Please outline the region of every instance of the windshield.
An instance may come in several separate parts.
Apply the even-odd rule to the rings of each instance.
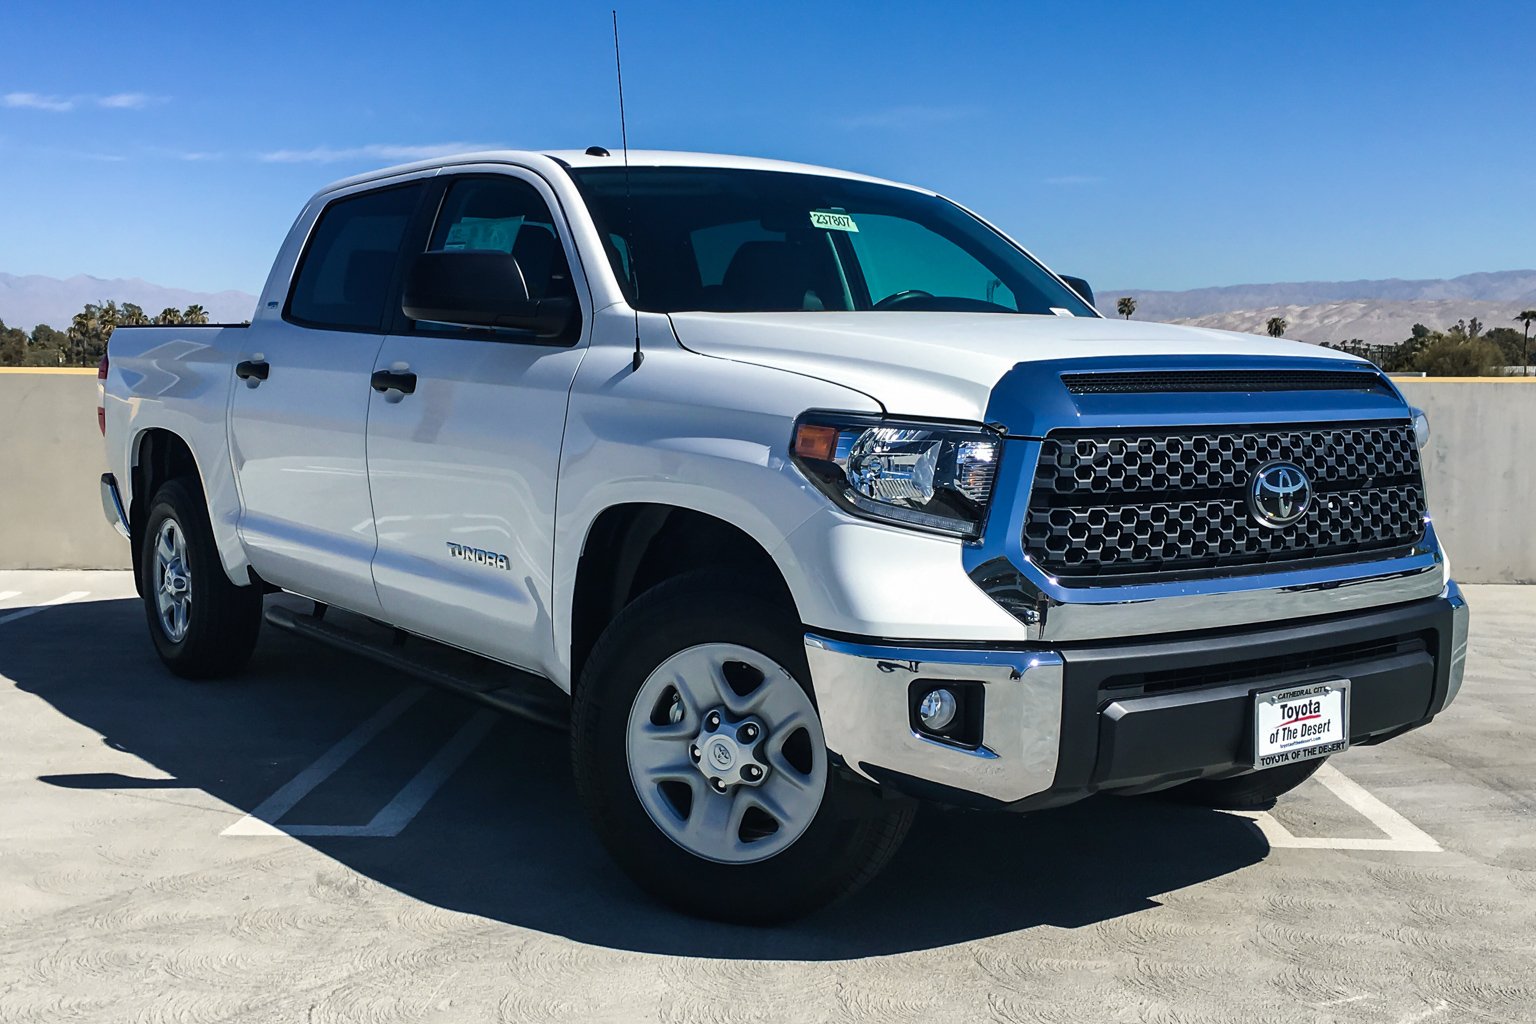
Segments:
[[[1095,315],[1093,310],[1046,270],[977,219],[946,200],[908,189],[826,176],[740,169],[638,167],[630,169],[627,186],[623,167],[571,169],[601,232],[611,262],[631,304],[650,312],[709,311],[732,312],[890,310]]]

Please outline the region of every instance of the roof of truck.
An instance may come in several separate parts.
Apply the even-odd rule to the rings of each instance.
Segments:
[[[333,183],[322,190],[322,194],[357,184],[421,170],[468,164],[502,163],[528,165],[553,160],[572,168],[624,167],[623,151],[611,151],[608,156],[595,155],[583,150],[526,151],[522,150],[492,150],[436,157],[359,174]],[[840,169],[778,160],[736,155],[656,150],[630,150],[628,156],[629,167],[697,167],[759,170],[822,175],[908,188],[915,186]]]

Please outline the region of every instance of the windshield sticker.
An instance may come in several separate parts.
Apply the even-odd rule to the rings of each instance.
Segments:
[[[1061,317],[1074,317],[1075,315],[1071,310],[1059,307],[1050,307],[1050,312],[1056,316]]]
[[[830,230],[858,233],[859,229],[853,219],[845,212],[834,210],[814,210],[809,213],[812,227]]]

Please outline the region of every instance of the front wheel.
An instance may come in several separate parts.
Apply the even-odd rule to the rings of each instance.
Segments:
[[[226,575],[217,550],[205,502],[195,488],[178,478],[164,483],[153,497],[141,539],[140,586],[152,639],[164,664],[175,674],[190,679],[216,678],[233,674],[245,665],[254,647],[261,623],[262,593],[257,585],[237,586]]]
[[[911,810],[839,775],[830,762],[811,690],[798,622],[782,605],[721,575],[700,572],[663,584],[639,598],[614,620],[587,661],[573,707],[573,763],[579,793],[607,849],[633,879],[652,894],[685,912],[716,919],[762,923],[798,917],[853,891],[876,874],[897,848],[911,821]]]

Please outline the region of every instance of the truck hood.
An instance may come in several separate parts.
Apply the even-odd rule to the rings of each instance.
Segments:
[[[676,313],[670,315],[678,340],[685,348],[703,354],[784,369],[841,384],[869,395],[893,415],[982,421],[993,386],[1019,363],[1089,357],[1210,356],[1214,357],[1331,358],[1358,364],[1356,358],[1308,344],[1216,330],[1147,322],[1026,315],[888,311],[884,312]]]

